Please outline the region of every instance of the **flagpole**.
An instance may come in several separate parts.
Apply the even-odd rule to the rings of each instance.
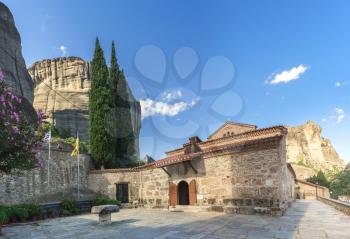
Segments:
[[[78,165],[78,180],[77,178],[78,182],[78,200],[80,200],[80,161],[79,152],[80,150],[78,145],[78,153],[77,157]],[[78,142],[80,142],[79,139],[79,134],[77,130],[77,138]]]
[[[48,184],[48,189],[49,191],[50,183],[50,165],[51,149],[51,128],[50,126],[50,131],[49,135],[50,133],[49,142],[49,148],[48,161],[47,165],[48,169],[48,181],[47,186]]]

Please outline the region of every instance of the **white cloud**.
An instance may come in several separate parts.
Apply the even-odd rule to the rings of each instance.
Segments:
[[[339,81],[335,83],[335,87],[340,88],[338,87],[343,87],[347,86],[350,82],[350,81],[343,81],[341,82]]]
[[[299,79],[301,74],[305,72],[308,68],[308,67],[304,65],[300,65],[296,67],[291,68],[293,69],[286,70],[282,72],[274,74],[271,77],[274,79],[265,81],[266,84],[272,84],[287,83],[293,80],[295,80]]]
[[[177,115],[181,112],[182,112],[191,108],[195,105],[197,104],[197,100],[193,100],[190,102],[186,102],[182,101],[171,104],[166,102],[157,101],[147,98],[148,99],[140,100],[142,116],[142,120],[143,119],[150,116],[156,115],[169,116],[173,116]]]
[[[345,119],[346,115],[344,110],[340,108],[335,108],[334,110],[336,119],[338,124],[339,123],[340,123]]]
[[[182,97],[182,93],[180,89],[176,90],[166,91],[161,94],[161,98],[164,102],[165,101],[169,102],[175,99],[178,99]]]
[[[60,52],[61,50],[62,56],[66,56],[68,48],[67,47],[62,45],[62,46],[59,47]]]
[[[321,121],[325,123],[327,122],[330,123],[334,123],[338,124],[343,122],[347,117],[346,113],[345,113],[344,109],[337,107],[338,108],[334,108],[333,112],[330,116],[326,118],[322,118]]]

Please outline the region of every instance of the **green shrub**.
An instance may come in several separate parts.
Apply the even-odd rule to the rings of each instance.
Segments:
[[[6,224],[7,223],[9,219],[5,210],[4,209],[0,209],[0,225]]]
[[[10,207],[5,207],[4,209],[6,213],[9,220],[13,219],[14,217],[15,219],[15,210],[13,206],[8,206]]]
[[[14,206],[16,207],[12,207],[14,216],[15,217],[18,219],[25,219],[29,218],[29,214],[27,209],[24,208],[19,206]]]
[[[120,205],[120,202],[114,199],[112,199],[107,196],[100,194],[98,194],[93,200],[92,205],[93,203],[93,206],[105,205],[110,204],[116,205]]]
[[[29,217],[41,217],[43,214],[43,210],[40,205],[36,204],[22,204],[18,206],[24,208],[28,211]]]
[[[77,208],[77,204],[76,200],[72,199],[63,199],[62,203],[61,201],[61,206],[63,211],[63,215],[68,214],[66,213],[69,212],[69,215],[73,215],[79,213],[79,209]],[[68,211],[66,212],[64,211]]]

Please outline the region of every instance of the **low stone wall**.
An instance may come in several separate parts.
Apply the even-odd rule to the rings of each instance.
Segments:
[[[298,199],[316,199],[316,193],[317,195],[318,196],[328,198],[330,197],[329,189],[325,187],[308,182],[303,180],[297,179],[296,182],[297,189],[296,192],[297,195],[296,195]]]
[[[13,172],[9,174],[0,174],[0,204],[7,204],[5,205],[16,204],[26,202],[47,202],[58,201],[65,196],[74,196],[77,192],[77,169],[78,163],[76,159],[72,160],[70,155],[72,151],[72,146],[61,142],[59,143],[52,143],[51,148],[50,173],[50,181],[48,186],[48,149],[46,148],[42,153],[43,167],[19,172]],[[80,156],[80,181],[81,195],[85,198],[93,194],[87,189],[87,176],[90,169],[90,156],[82,154]]]
[[[342,202],[341,201],[329,198],[322,197],[318,197],[317,199],[322,202],[333,207],[339,211],[340,211],[350,216],[350,203]]]

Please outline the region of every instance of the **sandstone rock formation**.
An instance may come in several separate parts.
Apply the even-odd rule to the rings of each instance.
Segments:
[[[2,69],[5,76],[5,82],[16,94],[25,97],[31,104],[33,101],[33,83],[31,78],[27,71],[25,62],[22,55],[21,40],[19,33],[15,25],[14,19],[10,11],[7,6],[0,2],[0,66]]]
[[[337,169],[343,169],[345,166],[345,162],[340,157],[332,145],[331,141],[322,137],[321,134],[322,130],[320,126],[309,120],[306,124],[300,126],[288,128],[287,141],[287,161],[292,164],[293,167],[296,172],[298,179],[304,179],[314,175],[320,170],[325,171]]]
[[[38,110],[42,110],[48,117],[48,121],[55,124],[61,133],[64,131],[73,135],[74,135],[78,129],[80,136],[84,139],[88,139],[88,108],[90,84],[89,69],[89,63],[77,57],[69,57],[65,58],[58,58],[50,60],[45,60],[34,63],[28,70],[35,83],[34,96],[35,96],[33,104],[34,108]]]
[[[62,132],[64,131],[74,136],[78,129],[81,138],[85,140],[88,139],[88,117],[89,91],[91,86],[90,71],[90,63],[77,57],[63,57],[55,59],[39,61],[33,64],[28,70],[35,83],[33,108],[42,110],[48,117],[48,121],[55,124],[58,129]],[[132,116],[132,124],[136,138],[134,147],[137,155],[139,155],[139,137],[141,121],[141,110],[139,102],[135,99],[129,87],[128,88],[128,93]]]

